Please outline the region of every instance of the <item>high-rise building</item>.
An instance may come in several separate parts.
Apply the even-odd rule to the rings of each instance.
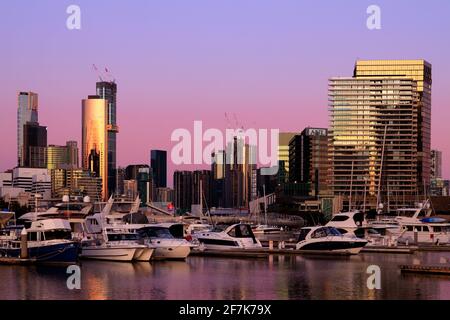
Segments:
[[[67,154],[67,159],[69,167],[74,168],[79,168],[79,151],[77,141],[68,141],[66,142]]]
[[[133,180],[136,181],[136,190],[140,197],[142,204],[145,204],[152,200],[152,195],[153,191],[152,186],[150,173],[150,169],[148,165],[142,165],[130,165],[126,167],[125,172],[125,180],[129,181]],[[131,182],[127,182],[129,187],[131,184]],[[130,188],[127,189],[130,190]]]
[[[89,96],[88,99],[82,99],[82,163],[83,169],[92,173],[93,175],[102,179],[102,192],[101,199],[106,201],[109,195],[108,182],[108,161],[107,157],[108,153],[108,124],[107,120],[108,116],[108,101],[97,96]]]
[[[212,192],[212,172],[209,170],[197,170],[193,172],[193,190],[192,188],[193,193],[192,198],[193,204],[202,204],[203,208],[210,207],[212,203],[211,190]]]
[[[23,156],[24,146],[24,126],[29,122],[34,123],[38,123],[38,94],[31,92],[20,92],[18,95],[17,123],[17,145],[18,167],[25,167],[25,160]]]
[[[289,144],[289,160],[290,172],[289,179],[291,183],[305,184],[306,195],[312,196],[316,196],[327,192],[328,188],[328,173],[329,169],[328,160],[328,136],[327,129],[321,128],[313,128],[307,127],[299,135],[295,135],[291,140]]]
[[[78,151],[77,142],[73,141],[68,141],[65,146],[51,145],[47,146],[47,168],[51,170],[53,169],[70,168],[74,169],[79,167],[78,156]]]
[[[225,170],[224,187],[224,207],[235,208],[248,208],[249,201],[253,200],[257,196],[256,161],[256,147],[246,144],[243,138],[234,137],[233,142],[231,142],[227,145]]]
[[[167,152],[164,150],[151,150],[151,161],[150,166],[152,170],[152,174],[155,188],[167,187]]]
[[[431,178],[432,180],[442,178],[442,152],[438,150],[431,150]]]
[[[116,176],[116,165],[117,151],[116,147],[117,141],[117,134],[119,130],[117,123],[116,112],[116,105],[117,85],[114,81],[110,82],[105,81],[101,81],[96,83],[96,93],[98,97],[107,101],[107,141],[108,139],[107,148],[107,159],[108,165],[107,172],[108,178],[107,176],[108,189],[109,193],[114,193],[116,188],[117,181]]]
[[[365,60],[356,62],[353,78],[330,78],[329,84],[330,127],[329,132],[329,158],[331,162],[331,187],[335,195],[346,195],[353,204],[362,200],[365,192],[370,199],[368,205],[373,208],[379,202],[386,202],[387,195],[392,195],[390,203],[393,206],[404,205],[407,200],[413,201],[417,193],[423,193],[425,186],[429,185],[430,169],[431,64],[423,60]],[[402,203],[395,203],[395,199],[401,199]]]
[[[415,81],[418,94],[417,113],[417,132],[415,136],[417,147],[417,181],[418,189],[422,191],[430,186],[431,148],[431,101],[432,79],[432,68],[431,64],[421,58],[417,60],[358,60],[355,65],[354,72],[354,77],[359,78],[368,79],[380,77],[393,79],[399,77],[411,79]],[[391,93],[388,89],[388,92],[383,92],[383,95]]]
[[[47,142],[47,127],[41,126],[36,122],[27,122],[23,127],[23,144],[22,159],[23,167],[36,168],[47,168],[47,156],[46,152]]]
[[[290,167],[289,160],[289,144],[291,140],[296,134],[297,133],[291,132],[281,132],[280,131],[279,136],[278,154],[279,168],[284,173],[284,177],[282,177],[283,182],[287,181],[289,178],[289,171]]]
[[[191,211],[192,202],[193,186],[193,171],[174,171],[174,204],[176,209],[178,213],[183,213]]]

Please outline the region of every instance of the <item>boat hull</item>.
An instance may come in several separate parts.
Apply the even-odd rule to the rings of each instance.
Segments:
[[[140,261],[150,261],[154,253],[154,248],[142,248],[144,249],[140,249],[136,250],[136,252],[133,258],[133,260]]]
[[[35,263],[58,264],[73,264],[78,261],[79,249],[79,243],[70,241],[70,242],[48,244],[30,247],[28,249],[28,259],[32,259]],[[21,251],[20,248],[16,248],[12,249],[0,249],[1,255],[6,256],[19,259]]]
[[[184,245],[182,246],[166,246],[156,247],[153,255],[153,259],[156,260],[179,260],[186,259],[190,253],[192,247]]]
[[[301,244],[301,243],[297,244],[297,250],[305,250],[318,251],[331,252],[353,254],[358,254],[367,243],[366,241],[316,241],[318,242],[313,242]]]
[[[123,261],[125,262],[133,260],[135,253],[137,249],[136,248],[104,247],[86,247],[82,248],[80,257],[84,259],[106,260],[109,261]]]

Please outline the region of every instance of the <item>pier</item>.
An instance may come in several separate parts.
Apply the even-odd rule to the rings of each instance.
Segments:
[[[446,275],[450,276],[450,266],[433,266],[413,265],[400,265],[399,267],[402,273],[412,273],[427,274],[431,274]]]

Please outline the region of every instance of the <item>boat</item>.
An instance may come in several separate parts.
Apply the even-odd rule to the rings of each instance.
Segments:
[[[331,252],[347,254],[358,254],[361,250],[368,242],[367,240],[356,237],[345,236],[336,229],[337,228],[326,226],[316,226],[314,227],[305,227],[300,230],[298,241],[296,245],[296,249],[299,250],[318,251]]]
[[[31,222],[29,229],[19,225],[13,226],[9,226],[1,230],[0,235],[0,256],[19,259],[24,258],[29,259],[36,263],[55,264],[73,264],[78,261],[79,247],[79,243],[72,239],[71,228],[69,222],[63,219],[44,219]],[[26,244],[27,252],[25,258],[22,250]],[[21,240],[22,236],[26,236],[27,241]]]
[[[114,226],[109,226],[105,223],[106,219],[106,215],[110,212],[114,201],[111,197],[101,212],[87,217],[85,223],[86,236],[81,242],[81,258],[90,259],[116,261],[125,261],[129,262],[134,260],[141,261],[149,261],[153,253],[153,247],[147,244],[141,244],[137,235],[129,232],[129,230],[116,230]]]
[[[445,219],[435,218],[435,221],[441,221],[439,222],[424,222],[419,220],[410,222],[400,222],[400,233],[397,237],[397,241],[401,243],[441,244],[450,244],[450,224]],[[430,221],[426,219],[425,219],[425,221]]]
[[[255,236],[249,224],[240,223],[229,226],[222,230],[219,226],[211,231],[202,231],[198,233],[194,233],[193,235],[198,241],[201,247],[205,249],[221,250],[236,249],[254,249],[261,248],[262,246],[259,240]]]
[[[153,260],[182,260],[187,258],[193,245],[183,238],[177,238],[173,236],[168,226],[156,224],[148,224],[146,225],[126,225],[127,228],[134,230],[144,239],[147,239],[147,243],[153,246],[155,250],[154,251]]]

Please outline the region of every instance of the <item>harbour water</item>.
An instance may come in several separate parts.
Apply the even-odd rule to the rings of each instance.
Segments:
[[[401,274],[398,267],[402,264],[412,264],[419,261],[423,264],[439,265],[443,257],[450,260],[450,252],[417,252],[413,254],[394,254],[364,253],[356,256],[344,257],[273,255],[266,259],[243,259],[208,257],[190,257],[185,261],[166,261],[147,263],[133,263],[81,261],[81,289],[68,290],[66,268],[35,266],[0,266],[0,299],[149,299],[153,300],[168,299],[193,299],[197,300],[244,299],[353,299],[450,299],[450,278],[446,276],[410,274]],[[367,268],[371,265],[378,265],[381,271],[381,289],[368,289],[367,284]]]

